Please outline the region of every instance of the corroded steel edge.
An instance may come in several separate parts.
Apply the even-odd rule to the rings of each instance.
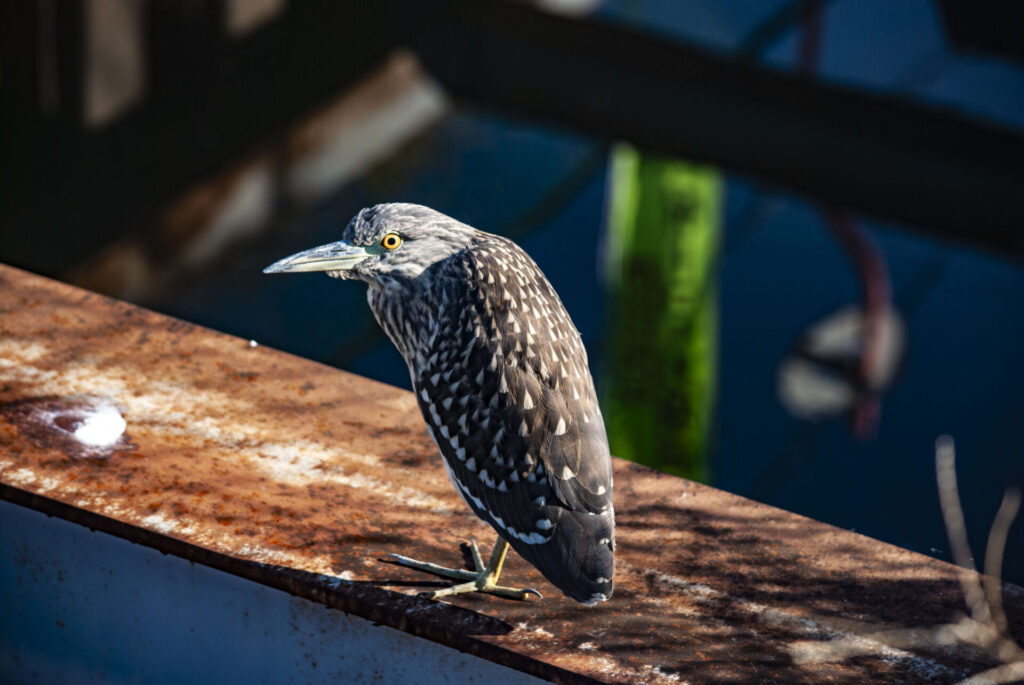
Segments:
[[[606,683],[473,638],[473,629],[482,634],[508,633],[514,628],[503,621],[460,607],[386,590],[374,585],[333,578],[291,568],[240,559],[77,507],[0,482],[0,499],[137,544],[249,580],[340,611],[429,640],[516,670],[556,683],[587,685]],[[461,625],[470,628],[465,632],[456,632],[446,629],[445,625]]]

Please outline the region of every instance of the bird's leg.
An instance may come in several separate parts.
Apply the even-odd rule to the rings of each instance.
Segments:
[[[471,541],[471,550],[476,572],[462,569],[452,569],[429,563],[417,561],[397,554],[391,554],[394,563],[443,577],[468,581],[438,590],[419,593],[421,597],[436,598],[474,592],[480,592],[513,599],[525,600],[531,593],[542,599],[540,592],[532,588],[520,589],[496,585],[510,546],[507,542],[499,537],[485,566],[475,541]]]

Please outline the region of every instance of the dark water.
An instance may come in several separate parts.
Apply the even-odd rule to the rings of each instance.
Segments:
[[[775,396],[775,371],[796,335],[809,323],[858,298],[859,288],[853,271],[812,204],[792,196],[764,193],[748,180],[729,177],[725,202],[725,246],[720,268],[721,347],[716,425],[710,467],[712,485],[943,559],[948,548],[934,483],[934,440],[944,432],[956,437],[961,490],[974,547],[982,551],[989,524],[1007,484],[1024,480],[1024,271],[999,258],[931,241],[901,227],[863,220],[884,250],[891,272],[895,299],[908,324],[908,352],[897,380],[883,400],[880,430],[874,441],[856,441],[842,420],[814,426],[789,417]],[[411,201],[429,205],[483,229],[514,235],[549,276],[581,331],[599,386],[605,322],[601,272],[607,149],[593,140],[480,112],[461,111],[445,119],[432,133],[358,181],[340,189],[297,224],[281,231],[160,307],[165,311],[395,385],[409,387],[405,366],[369,316],[363,285],[330,280],[321,275],[262,276],[260,268],[297,250],[337,239],[343,225],[360,207],[382,201]],[[1024,524],[1015,524],[1006,558],[1006,577],[1024,583]]]

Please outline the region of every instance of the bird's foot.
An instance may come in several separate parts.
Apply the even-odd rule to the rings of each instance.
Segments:
[[[471,552],[475,570],[455,569],[416,560],[397,554],[389,554],[389,562],[442,577],[457,580],[468,581],[437,590],[418,593],[419,597],[432,599],[474,592],[478,592],[512,599],[525,600],[531,595],[542,598],[541,592],[533,588],[514,588],[498,585],[497,582],[507,549],[507,543],[499,541],[488,564],[484,564],[475,540],[470,542]]]
[[[476,592],[522,601],[528,599],[531,594],[541,599],[544,598],[539,591],[534,588],[514,588],[497,585],[488,574],[480,574],[475,580],[454,585],[437,590],[417,593],[418,597],[430,599]]]

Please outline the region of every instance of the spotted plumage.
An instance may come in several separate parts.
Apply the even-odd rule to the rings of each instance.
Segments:
[[[580,336],[555,291],[531,258],[510,240],[471,228],[424,206],[391,203],[363,210],[347,225],[342,242],[373,253],[349,268],[329,272],[332,276],[361,279],[369,283],[368,300],[375,317],[407,361],[418,403],[429,431],[439,449],[453,485],[472,510],[567,595],[588,605],[611,597],[614,566],[614,520],[611,465],[604,426]],[[377,247],[390,233],[399,236],[402,246],[390,252]]]

